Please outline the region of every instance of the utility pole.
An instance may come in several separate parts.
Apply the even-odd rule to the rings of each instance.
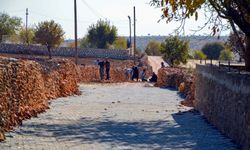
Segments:
[[[27,45],[29,45],[28,36],[28,8],[26,8],[26,41]]]
[[[74,0],[74,19],[75,23],[74,21],[75,25],[75,62],[77,66],[78,63],[78,57],[77,42],[77,5],[76,0]]]
[[[134,7],[134,51],[133,49],[134,57],[134,64],[135,62],[135,57],[136,43],[136,16],[135,5]]]
[[[129,54],[132,55],[132,46],[131,48],[132,44],[131,33],[131,18],[132,17],[128,16],[129,20]]]

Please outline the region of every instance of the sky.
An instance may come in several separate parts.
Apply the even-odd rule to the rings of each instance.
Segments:
[[[136,35],[140,36],[153,35],[168,35],[174,32],[174,30],[177,26],[178,23],[175,22],[168,24],[163,20],[159,22],[158,21],[161,15],[161,11],[159,8],[157,9],[149,5],[149,0],[77,0],[78,36],[80,38],[84,37],[87,33],[87,30],[90,25],[96,23],[100,19],[105,19],[109,21],[118,28],[118,35],[123,36],[129,36],[129,22],[128,15],[131,16],[133,22],[133,6],[137,7],[136,8]],[[28,26],[35,26],[39,22],[47,20],[54,20],[61,25],[65,32],[65,39],[74,39],[74,0],[0,0],[0,12],[4,12],[7,13],[11,16],[16,16],[22,18],[23,24],[25,26],[25,11],[27,7],[29,9],[28,22]],[[202,26],[205,22],[204,14],[203,16],[201,12],[199,16],[199,22],[192,18],[186,22],[185,29],[185,35],[189,35],[193,34],[193,30],[198,28],[198,26]],[[210,33],[210,29],[206,28],[202,31],[198,33],[201,35]],[[221,34],[224,35],[228,34],[228,31]]]

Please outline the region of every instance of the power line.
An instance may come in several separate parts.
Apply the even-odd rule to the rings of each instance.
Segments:
[[[106,18],[102,16],[99,12],[94,9],[84,0],[81,1],[86,5],[84,6],[87,6],[97,18]]]
[[[33,11],[29,11],[36,15],[41,16],[48,18],[50,18],[54,19],[52,18],[64,21],[71,22],[75,20],[71,19],[63,18],[58,17],[50,16],[43,14],[39,12]],[[78,20],[78,22],[88,23],[91,21],[83,20]]]

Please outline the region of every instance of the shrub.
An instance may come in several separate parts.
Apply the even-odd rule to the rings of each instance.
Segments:
[[[188,42],[180,39],[179,38],[178,36],[170,36],[161,44],[161,48],[160,50],[163,55],[163,59],[171,65],[169,66],[179,65],[181,63],[186,64],[187,62],[188,56],[189,46]]]
[[[201,50],[202,50],[202,52],[206,55],[208,59],[219,59],[220,53],[223,49],[225,49],[224,45],[223,44],[223,43],[218,42],[214,42],[212,43],[208,43],[203,46]]]
[[[220,60],[224,60],[229,61],[233,59],[233,54],[230,50],[224,49],[226,50],[222,50],[220,53],[220,57],[219,58]]]

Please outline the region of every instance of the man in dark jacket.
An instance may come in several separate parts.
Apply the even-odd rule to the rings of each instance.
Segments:
[[[132,69],[133,71],[132,80],[136,79],[136,81],[138,81],[139,75],[139,71],[137,67],[135,66],[134,65]]]
[[[110,78],[110,63],[107,58],[105,62],[106,74],[106,80],[109,80]]]
[[[103,80],[104,78],[104,61],[100,61],[98,62],[99,68],[100,79]]]
[[[151,82],[157,82],[157,78],[158,78],[156,74],[153,72],[152,77],[148,80]]]

